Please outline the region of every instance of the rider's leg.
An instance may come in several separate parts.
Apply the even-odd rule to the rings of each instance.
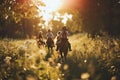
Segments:
[[[54,45],[54,41],[52,40],[53,47],[56,47]]]

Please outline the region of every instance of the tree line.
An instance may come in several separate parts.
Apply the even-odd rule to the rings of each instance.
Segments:
[[[68,21],[67,24],[66,24],[71,32],[72,33],[78,33],[82,31],[89,33],[87,34],[95,35],[99,35],[101,31],[106,32],[111,35],[113,35],[118,36],[120,33],[120,9],[120,1],[118,0],[80,0],[80,4],[79,8],[75,9],[72,9],[68,8],[68,10],[64,9],[60,10],[64,12],[67,11],[67,12],[72,14],[73,16],[73,17],[72,21]],[[38,10],[34,4],[32,5],[30,4],[30,0],[1,0],[0,3],[0,37],[5,38],[3,37],[14,38],[28,38],[26,37],[32,38],[32,36],[36,36],[40,29],[41,30],[45,31],[42,27],[37,24],[41,23],[44,24],[44,21],[40,18],[42,17],[36,17],[37,13],[38,14],[37,10]],[[61,29],[61,25],[62,26],[64,25],[58,21],[51,20],[54,28],[53,27],[53,32],[55,32]]]

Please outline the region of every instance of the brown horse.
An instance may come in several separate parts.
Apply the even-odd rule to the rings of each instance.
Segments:
[[[42,40],[37,40],[37,45],[40,49],[40,46],[44,46],[45,44],[46,43]]]
[[[66,61],[67,59],[67,55],[69,47],[69,45],[68,40],[61,40],[61,44],[60,45],[59,50],[61,57],[62,61]]]
[[[53,38],[48,38],[46,43],[49,51],[51,48],[51,51],[54,46],[54,43],[52,39]]]

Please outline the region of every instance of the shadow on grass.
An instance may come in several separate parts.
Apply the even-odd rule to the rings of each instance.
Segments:
[[[54,51],[53,49],[49,49],[46,56],[45,57],[45,61],[48,61],[49,57],[50,59],[52,55],[53,55]]]
[[[116,80],[120,80],[120,75],[119,73],[115,74],[110,73],[108,70],[109,69],[104,66],[104,68],[102,64],[103,64],[102,61],[100,65],[98,62],[98,61],[99,60],[94,57],[89,57],[88,59],[84,60],[82,59],[76,60],[71,57],[69,57],[67,61],[68,62],[63,63],[61,70],[62,70],[64,79],[67,80],[113,80],[112,77],[115,76],[113,77],[117,79],[113,79]]]

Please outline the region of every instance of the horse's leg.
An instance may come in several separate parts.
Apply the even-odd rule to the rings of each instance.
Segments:
[[[38,48],[40,48],[39,43],[38,41],[37,44]]]
[[[48,51],[50,54],[50,47],[48,45]]]
[[[50,47],[49,46],[50,54],[52,53],[52,48]]]
[[[52,51],[52,46],[51,49]]]
[[[69,52],[64,52],[64,58],[66,62],[67,60],[67,53]]]
[[[53,47],[51,47],[51,51],[52,55],[54,52],[53,51]]]
[[[62,51],[60,51],[61,59],[63,63],[63,58]]]

